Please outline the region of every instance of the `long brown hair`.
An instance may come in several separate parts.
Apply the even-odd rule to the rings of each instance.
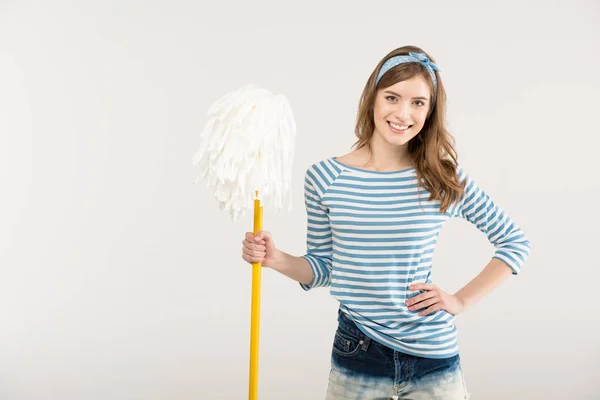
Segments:
[[[457,173],[458,157],[454,146],[455,142],[453,137],[446,128],[445,119],[446,96],[443,84],[438,72],[436,70],[437,89],[435,94],[433,83],[430,76],[425,67],[418,63],[404,63],[392,68],[382,76],[377,86],[375,82],[380,69],[386,60],[397,55],[406,55],[410,52],[425,53],[432,63],[436,61],[421,49],[414,46],[404,46],[392,51],[381,60],[368,79],[360,99],[355,130],[358,140],[354,145],[358,149],[368,145],[375,129],[373,108],[378,89],[385,88],[418,75],[423,76],[429,84],[431,99],[427,117],[423,127],[419,134],[410,140],[408,144],[408,151],[414,163],[417,174],[417,179],[426,190],[430,192],[429,201],[440,199],[440,212],[444,213],[451,204],[458,201],[464,190],[464,183],[460,182]]]

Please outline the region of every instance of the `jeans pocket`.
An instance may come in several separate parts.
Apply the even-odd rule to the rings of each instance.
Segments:
[[[333,350],[338,355],[346,357],[351,357],[359,353],[365,343],[365,339],[362,337],[358,337],[343,330],[338,327],[334,337]]]

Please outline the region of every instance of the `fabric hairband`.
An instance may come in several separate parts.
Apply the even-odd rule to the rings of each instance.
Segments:
[[[385,61],[381,68],[376,81],[376,87],[379,82],[382,76],[390,69],[400,64],[410,62],[418,62],[426,68],[430,75],[432,79],[434,87],[434,95],[437,90],[437,82],[434,70],[435,71],[439,71],[438,66],[430,61],[426,55],[422,53],[409,52],[409,55],[401,55],[393,57]]]

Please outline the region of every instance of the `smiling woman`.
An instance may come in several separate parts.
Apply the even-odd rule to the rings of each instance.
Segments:
[[[305,176],[305,198],[308,220],[306,255],[295,257],[278,250],[269,232],[247,233],[243,246],[243,259],[249,262],[259,261],[299,282],[304,290],[329,286],[331,294],[339,302],[338,327],[333,343],[327,399],[383,399],[396,398],[453,400],[468,398],[459,355],[455,316],[487,294],[509,276],[518,273],[530,252],[529,242],[520,228],[466,173],[458,163],[452,137],[445,127],[445,92],[435,62],[419,48],[407,46],[395,50],[382,59],[370,76],[361,97],[355,132],[358,139],[355,150],[341,157],[332,157],[309,166]],[[446,293],[434,284],[431,279],[433,255],[439,233],[445,222],[454,217],[465,219],[486,235],[496,249],[493,258],[480,274],[455,294]]]
[[[382,136],[374,140],[385,140],[388,144],[401,146],[407,143],[421,131],[427,117],[430,89],[426,79],[419,75],[406,80],[399,82],[384,90],[379,91],[375,100],[374,113],[375,129],[373,134]]]
[[[393,169],[395,164],[414,165],[423,187],[430,192],[430,200],[441,199],[441,212],[446,211],[451,202],[455,202],[462,193],[463,188],[457,178],[456,169],[458,159],[454,146],[454,139],[445,126],[446,96],[444,87],[438,73],[439,69],[432,58],[417,47],[405,46],[391,52],[382,59],[369,77],[360,100],[355,132],[358,139],[356,145],[358,156],[369,154],[364,166],[373,165],[376,169],[381,168]],[[402,125],[412,125],[404,132],[400,129],[394,129],[391,124]],[[373,159],[375,152],[378,156],[378,160]],[[367,154],[360,150],[368,150]],[[406,134],[396,136],[401,132]]]

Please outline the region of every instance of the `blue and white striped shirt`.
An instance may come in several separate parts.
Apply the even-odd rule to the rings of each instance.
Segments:
[[[411,168],[390,172],[378,172],[347,166],[332,157],[308,167],[305,177],[305,201],[308,219],[307,240],[307,254],[302,256],[310,263],[314,277],[310,285],[300,284],[304,290],[330,286],[330,292],[340,303],[341,310],[350,317],[365,334],[397,351],[428,358],[447,358],[458,353],[457,331],[454,322],[454,316],[442,309],[425,316],[419,316],[417,311],[409,311],[404,301],[422,292],[409,290],[409,285],[416,283],[430,283],[432,259],[439,232],[446,221],[454,217],[463,218],[476,226],[496,248],[494,257],[503,261],[517,274],[530,253],[529,242],[521,230],[458,165],[457,172],[460,180],[466,180],[465,191],[457,203],[452,204],[444,214],[440,213],[440,200],[428,201],[429,192],[417,184],[416,169]]]

